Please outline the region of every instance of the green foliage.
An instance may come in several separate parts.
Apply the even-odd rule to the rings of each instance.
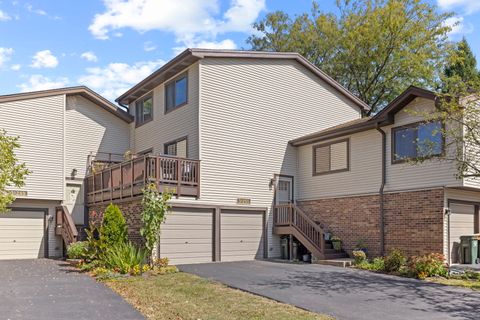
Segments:
[[[88,248],[88,242],[84,241],[86,242],[76,242],[69,245],[67,249],[67,254],[68,258],[73,259],[83,259],[87,256]]]
[[[129,242],[127,243],[118,243],[112,247],[109,247],[106,251],[103,261],[107,269],[113,270],[122,274],[140,274],[143,266],[146,261],[146,251],[135,246]]]
[[[477,68],[477,61],[466,39],[464,38],[455,45],[454,49],[449,52],[447,63],[444,72],[442,91],[449,92],[457,90],[456,88],[452,88],[460,83],[464,84],[469,90],[473,90],[479,87],[480,83],[480,74]]]
[[[435,253],[425,255],[416,257],[410,257],[408,264],[408,270],[411,275],[420,279],[424,279],[428,277],[437,276],[445,276],[448,274],[448,270],[445,264],[443,255]]]
[[[367,258],[365,252],[360,250],[354,250],[352,253],[352,254],[354,258],[354,264],[357,265],[363,263]]]
[[[384,259],[385,269],[386,272],[396,272],[400,271],[400,268],[404,266],[406,264],[406,260],[407,260],[404,254],[401,250],[397,249],[392,249],[389,253]]]
[[[169,259],[167,258],[158,258],[153,261],[153,266],[159,268],[167,267],[169,264]]]
[[[100,240],[108,247],[114,246],[118,244],[125,243],[127,240],[127,229],[126,222],[119,207],[111,203],[106,209],[103,218],[102,225],[100,229]]]
[[[372,113],[376,112],[396,97],[410,85],[433,86],[441,71],[440,64],[443,63],[448,41],[447,35],[451,28],[445,25],[445,20],[453,15],[446,13],[440,13],[435,6],[425,1],[411,0],[337,0],[339,14],[323,12],[320,3],[314,2],[311,12],[292,17],[281,11],[270,13],[262,20],[254,24],[255,29],[260,32],[249,37],[247,41],[255,50],[298,52],[372,107]]]
[[[8,212],[8,207],[15,199],[15,198],[11,191],[7,190],[8,187],[21,188],[24,186],[26,176],[31,173],[26,167],[26,163],[19,163],[19,162],[14,150],[20,148],[19,137],[8,136],[5,130],[0,129],[0,214]]]
[[[154,184],[149,184],[146,188],[142,190],[143,194],[142,202],[143,210],[141,214],[141,218],[143,225],[140,232],[145,241],[145,246],[150,258],[150,256],[159,235],[161,224],[165,221],[166,217],[165,216],[170,207],[168,202],[171,198],[171,194],[167,193],[159,193]]]
[[[380,257],[376,257],[378,258],[374,258],[370,263],[368,260],[365,260],[357,265],[355,266],[358,268],[367,270],[380,272],[385,270],[385,266],[384,259]]]
[[[100,236],[100,231],[98,227],[92,222],[90,222],[89,227],[85,231],[87,235],[86,246],[86,252],[85,259],[89,261],[101,260],[103,257],[107,247],[105,243]]]

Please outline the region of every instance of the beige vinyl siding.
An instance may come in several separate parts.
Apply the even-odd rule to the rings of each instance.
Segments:
[[[27,198],[34,199],[63,200],[64,189],[64,95],[22,100],[4,103],[0,103],[0,128],[6,130],[9,135],[20,136],[21,149],[15,150],[20,162],[26,162],[27,168],[33,172],[27,177],[25,187],[21,189],[28,192]]]
[[[201,89],[200,126],[201,190],[201,201],[235,205],[238,197],[251,199],[251,205],[271,207],[273,200],[273,189],[269,186],[274,174],[296,175],[296,150],[287,143],[291,139],[360,117],[360,110],[349,101],[294,60],[206,58],[200,61],[200,85]],[[269,256],[279,256],[278,238],[272,235],[269,230]],[[269,214],[269,226],[271,227],[271,215]]]
[[[153,154],[164,154],[164,144],[179,139],[183,137],[187,137],[188,151],[188,158],[199,158],[198,108],[199,104],[199,69],[198,62],[178,74],[188,71],[188,104],[173,110],[165,114],[165,95],[164,84],[179,75],[175,76],[158,86],[153,91],[153,121],[146,123],[135,128],[135,123],[131,123],[131,148],[137,153],[153,147]],[[135,102],[130,105],[130,114],[135,115]]]
[[[66,141],[65,145],[66,151],[66,160],[65,176],[70,177],[72,170],[76,168],[78,172],[76,177],[80,179],[84,178],[88,163],[88,157],[91,153],[95,154],[100,152],[122,154],[129,149],[129,124],[90,101],[80,96],[72,96],[67,98],[66,115]]]
[[[320,175],[314,176],[312,171],[313,163],[313,146],[336,141],[337,139],[298,147],[298,162],[297,181],[298,199],[304,200],[331,197],[339,197],[351,195],[378,193],[381,181],[381,134],[375,130],[371,130],[340,138],[340,139],[349,138],[350,158],[350,167],[349,171],[328,173]]]

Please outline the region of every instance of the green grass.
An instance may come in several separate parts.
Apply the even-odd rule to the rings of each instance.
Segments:
[[[122,280],[112,280],[104,282],[138,309],[147,319],[171,319],[180,320],[193,319],[197,320],[216,319],[246,320],[251,319],[267,319],[284,320],[288,319],[303,320],[311,319],[322,320],[333,319],[327,316],[308,312],[290,305],[280,303],[238,290],[232,289],[220,284],[185,273],[178,273],[155,276],[130,278]]]
[[[432,278],[427,278],[426,281],[437,283],[450,286],[455,286],[467,288],[474,290],[480,290],[480,281],[478,280],[466,279],[444,278],[439,278],[436,277]]]

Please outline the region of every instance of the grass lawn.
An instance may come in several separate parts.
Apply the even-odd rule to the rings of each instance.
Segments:
[[[439,278],[433,277],[435,278],[428,278],[426,279],[427,281],[446,285],[452,286],[456,286],[468,288],[475,290],[480,290],[480,281],[478,280],[455,279],[451,278],[452,279],[443,278]]]
[[[311,319],[317,319],[321,320],[332,319],[331,317],[308,312],[301,309],[227,287],[223,285],[185,273],[163,275],[146,277],[138,277],[121,280],[114,280],[106,281],[106,284],[132,304],[148,319],[193,319],[197,320],[202,319],[273,319],[277,320],[286,319],[298,320]]]

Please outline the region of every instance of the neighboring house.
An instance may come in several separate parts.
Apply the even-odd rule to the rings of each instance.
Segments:
[[[17,198],[12,207],[12,212],[6,215],[0,215],[0,259],[34,258],[39,257],[59,257],[63,255],[62,238],[56,234],[57,210],[64,204],[72,214],[73,223],[83,227],[87,220],[83,197],[84,193],[83,183],[91,151],[95,154],[108,153],[122,153],[129,149],[129,124],[132,120],[131,116],[89,89],[82,86],[62,89],[0,96],[0,128],[5,129],[9,135],[20,137],[21,148],[16,151],[19,160],[25,163],[32,173],[27,177],[25,187],[20,190],[13,190]]]
[[[148,183],[155,183],[160,190],[173,192],[172,209],[162,227],[156,254],[170,258],[173,264],[275,258],[281,255],[281,238],[296,239],[318,260],[346,256],[331,249],[324,240],[326,230],[343,239],[345,251],[350,252],[359,240],[366,242],[370,255],[378,255],[396,246],[411,254],[443,251],[455,262],[459,235],[478,232],[478,206],[480,195],[475,182],[455,179],[455,164],[433,158],[415,166],[405,162],[404,157],[415,155],[413,138],[431,135],[434,124],[421,124],[421,117],[405,111],[412,108],[427,111],[435,105],[435,94],[412,86],[381,112],[370,118],[361,117],[370,108],[298,54],[259,52],[188,49],[118,98],[116,102],[128,109],[129,115],[95,95],[87,117],[74,118],[77,124],[69,129],[68,122],[69,101],[87,101],[78,93],[58,93],[59,100],[68,99],[56,109],[65,111],[50,120],[43,130],[63,131],[66,137],[36,149],[37,159],[51,159],[39,152],[51,150],[58,164],[53,167],[63,175],[36,176],[37,167],[18,151],[20,159],[27,162],[41,187],[29,189],[32,185],[28,180],[24,191],[38,199],[54,194],[42,185],[58,190],[49,208],[69,203],[76,223],[81,225],[85,207],[91,218],[100,218],[106,206],[112,202],[118,204],[126,217],[130,239],[140,242],[141,189]],[[31,117],[17,116],[14,107],[6,109],[2,101],[10,97],[12,106],[22,105],[23,95],[0,97],[0,120],[12,134],[20,135],[26,152],[38,139],[32,124],[41,110],[29,109]],[[96,170],[88,172],[85,182],[85,201],[81,196],[74,201],[64,196],[68,184],[77,181],[79,186],[90,163]],[[123,154],[128,148],[134,156],[126,161],[107,159],[118,164],[106,166],[102,153]],[[63,226],[69,215],[63,210],[49,224]],[[25,131],[15,131],[15,121],[26,121]],[[60,237],[51,234],[56,249],[61,252]],[[86,118],[92,127],[81,129]],[[69,179],[74,168],[77,179]],[[72,234],[62,235],[67,243]],[[65,149],[65,156],[53,150]],[[22,206],[23,198],[13,205]],[[438,148],[439,157],[444,149]]]

